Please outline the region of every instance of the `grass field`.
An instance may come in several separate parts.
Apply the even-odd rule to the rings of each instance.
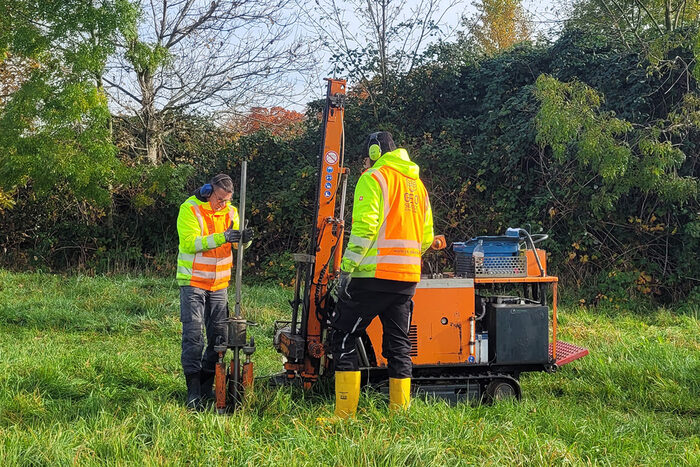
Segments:
[[[524,397],[520,403],[503,402],[492,406],[448,405],[434,401],[415,400],[408,413],[389,416],[385,399],[375,393],[363,392],[357,419],[334,424],[316,420],[331,415],[334,405],[329,393],[307,394],[292,388],[272,390],[259,386],[245,408],[232,416],[188,412],[183,408],[184,382],[179,363],[180,331],[177,288],[173,280],[138,277],[100,278],[0,272],[0,457],[5,465],[131,464],[328,465],[604,464],[625,465],[700,465],[700,324],[696,314],[659,310],[642,314],[623,310],[611,311],[562,306],[559,330],[563,339],[589,348],[591,354],[553,374],[531,374],[522,377]],[[280,371],[280,359],[271,346],[273,320],[287,316],[290,292],[273,287],[247,287],[244,291],[244,311],[262,326],[252,329],[258,348],[255,358],[257,376]]]

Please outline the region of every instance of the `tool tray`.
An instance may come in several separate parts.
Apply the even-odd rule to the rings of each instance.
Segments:
[[[455,254],[455,275],[469,278],[482,277],[527,277],[527,258],[519,253],[519,237],[507,236],[480,236],[465,242],[453,242],[453,250]],[[484,258],[474,258],[473,251],[480,240],[484,251]]]
[[[527,260],[525,256],[485,256],[482,258],[475,258],[471,255],[456,255],[455,275],[469,278],[482,277],[523,277],[527,276]]]

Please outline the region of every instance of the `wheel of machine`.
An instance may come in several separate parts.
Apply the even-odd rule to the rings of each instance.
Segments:
[[[485,392],[485,398],[487,403],[492,403],[497,401],[515,399],[519,399],[519,392],[515,382],[501,379],[491,381],[487,386]]]

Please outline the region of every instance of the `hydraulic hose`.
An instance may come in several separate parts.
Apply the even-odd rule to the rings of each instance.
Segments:
[[[541,278],[545,276],[545,275],[537,250],[530,234],[527,230],[518,227],[519,236],[524,236],[526,240],[526,244],[529,243],[529,246],[532,250],[537,264],[540,271]]]

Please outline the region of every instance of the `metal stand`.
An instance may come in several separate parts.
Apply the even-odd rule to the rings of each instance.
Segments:
[[[216,407],[217,413],[222,414],[237,409],[242,404],[245,393],[252,389],[253,379],[253,364],[250,358],[255,351],[255,344],[252,336],[248,342],[247,333],[247,327],[256,324],[248,321],[241,315],[241,288],[244,246],[242,240],[238,243],[235,285],[235,309],[234,316],[226,319],[226,340],[220,337],[214,349],[218,354],[218,361],[216,365],[215,378]],[[247,161],[243,160],[242,165],[239,215],[240,219],[239,227],[242,239],[245,223],[245,205],[246,191]],[[227,373],[224,357],[229,348],[233,354]],[[241,366],[241,350],[245,356],[245,363]]]

